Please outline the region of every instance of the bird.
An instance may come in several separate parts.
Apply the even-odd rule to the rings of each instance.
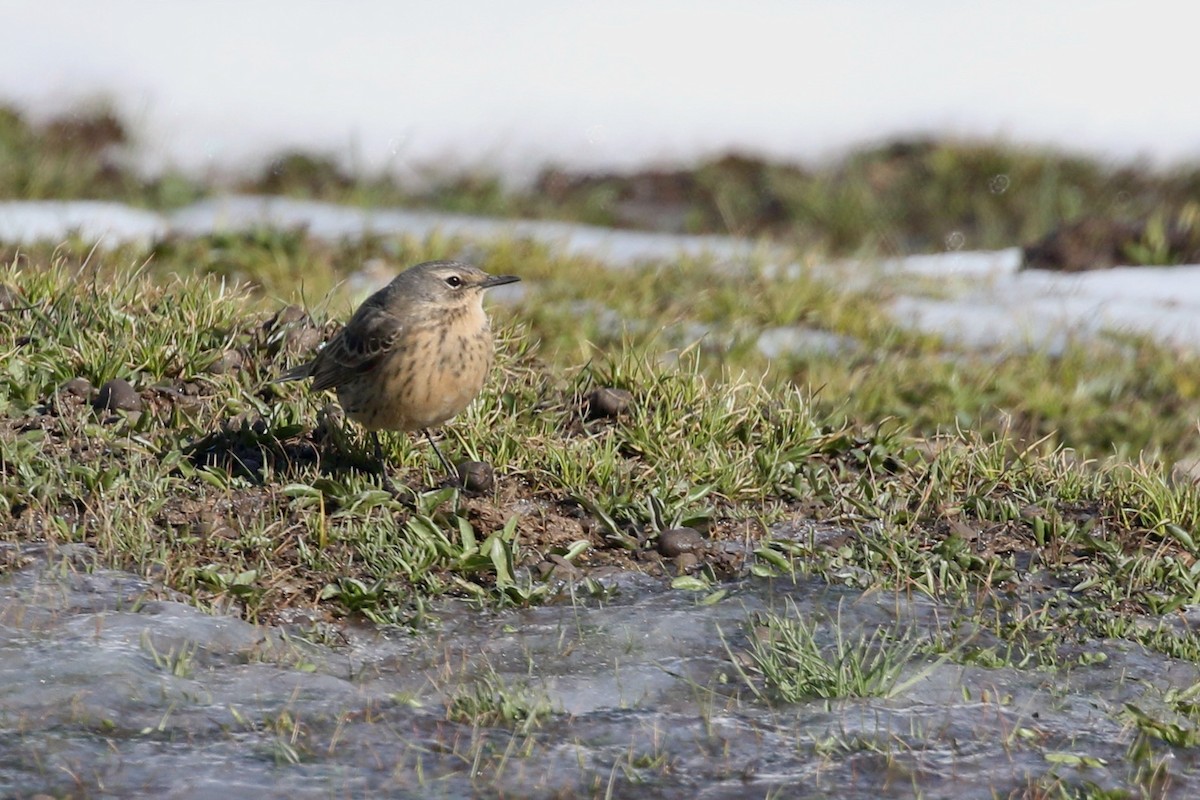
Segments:
[[[482,304],[484,290],[520,281],[516,275],[491,275],[474,266],[449,259],[420,263],[401,272],[389,283],[363,301],[345,325],[310,360],[283,373],[274,383],[312,379],[311,391],[334,390],[347,416],[370,431],[385,487],[391,489],[378,431],[422,431],[454,484],[461,482],[429,432],[462,412],[481,391],[493,362],[494,344],[490,324]]]

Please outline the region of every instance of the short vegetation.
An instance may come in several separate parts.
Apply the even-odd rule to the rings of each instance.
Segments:
[[[350,167],[338,154],[285,151],[269,159],[256,173],[215,186],[170,170],[147,176],[136,168],[137,138],[124,121],[102,103],[93,108],[34,123],[12,108],[0,106],[0,199],[102,199],[170,209],[217,191],[271,194],[370,206],[406,206],[494,216],[562,219],[607,226],[770,238],[826,255],[903,253],[1032,245],[1066,224],[1103,222],[1120,233],[1119,255],[1125,263],[1175,263],[1186,253],[1200,252],[1197,203],[1200,198],[1200,164],[1182,164],[1165,171],[1134,163],[1114,164],[1090,157],[996,141],[914,138],[858,147],[836,160],[815,165],[770,162],[750,154],[728,153],[690,164],[624,173],[579,173],[549,165],[530,182],[517,185],[490,173],[408,164],[406,180],[387,172]]]
[[[729,156],[686,170],[584,177],[548,169],[533,186],[516,190],[490,178],[432,175],[420,188],[347,172],[333,158],[289,153],[233,188],[368,204],[397,204],[675,230],[769,236],[801,265],[785,274],[763,263],[735,272],[703,260],[675,259],[618,271],[523,240],[477,242],[373,236],[331,243],[297,230],[259,230],[100,248],[85,240],[0,250],[0,574],[21,564],[15,553],[82,543],[98,562],[145,575],[161,593],[255,621],[274,622],[304,608],[315,638],[343,618],[422,628],[432,602],[454,596],[487,608],[555,602],[604,602],[618,589],[610,577],[637,570],[706,604],[729,599],[742,581],[772,581],[784,591],[811,577],[856,595],[879,590],[957,610],[933,631],[901,626],[857,629],[838,619],[804,619],[788,600],[725,632],[730,667],[712,695],[779,707],[893,697],[946,661],[981,667],[1070,668],[1104,659],[1096,643],[1119,638],[1200,665],[1200,638],[1178,619],[1200,600],[1200,358],[1140,337],[1113,334],[1072,341],[1054,353],[1024,349],[971,350],[898,326],[884,311],[897,288],[882,280],[844,285],[813,265],[830,255],[1017,245],[1094,214],[1141,220],[1135,237],[1118,245],[1144,263],[1175,263],[1194,242],[1200,173],[1185,168],[1166,175],[992,144],[911,142],[863,150],[818,170]],[[522,290],[491,306],[499,347],[495,373],[480,399],[439,434],[451,460],[487,463],[495,478],[467,491],[446,484],[434,453],[420,437],[385,436],[385,458],[400,495],[387,491],[367,439],[328,395],[271,381],[327,339],[365,292],[364,263],[394,268],[447,256],[523,277]],[[168,209],[220,189],[176,175],[140,176],[128,166],[135,143],[119,119],[104,111],[37,124],[0,110],[0,196],[24,199],[97,197]],[[456,682],[443,697],[447,723],[513,729],[528,738],[560,716],[536,687],[491,672]],[[1151,763],[1162,746],[1196,745],[1191,691],[1169,696],[1173,723],[1131,704],[1121,713],[1136,737],[1130,757]],[[195,651],[151,651],[162,670],[187,676]],[[1087,768],[1086,757],[1051,752],[1047,763]],[[784,333],[799,346],[766,348],[764,335]]]
[[[427,599],[448,592],[491,604],[542,602],[598,565],[650,571],[700,589],[732,576],[814,573],[863,588],[888,586],[944,598],[991,598],[979,606],[997,633],[1033,651],[1071,636],[1126,635],[1173,654],[1200,657],[1192,635],[1132,624],[1138,614],[1163,615],[1200,599],[1193,563],[1200,520],[1200,497],[1187,475],[1168,482],[1168,467],[1192,452],[1199,365],[1142,340],[1079,345],[1063,354],[981,359],[899,331],[872,309],[873,297],[836,292],[813,277],[731,279],[695,262],[621,274],[623,293],[608,293],[614,274],[581,261],[569,268],[533,246],[499,242],[483,258],[497,271],[523,274],[529,294],[512,305],[494,307],[500,342],[499,367],[483,398],[444,431],[450,457],[490,462],[499,476],[495,488],[468,496],[443,487],[436,457],[419,438],[396,435],[385,440],[393,477],[418,491],[415,500],[384,492],[364,435],[339,415],[333,397],[269,381],[326,337],[349,304],[339,291],[324,295],[372,247],[403,264],[453,252],[453,243],[376,242],[331,246],[281,235],[166,243],[153,250],[92,251],[83,245],[9,252],[4,258],[0,341],[6,342],[0,374],[0,536],[16,542],[87,542],[107,561],[157,578],[197,600],[258,619],[297,603],[384,621],[417,620]],[[749,344],[751,331],[797,317],[861,341],[861,355],[811,354],[768,361]],[[695,308],[711,332],[686,345],[660,324],[610,327],[580,305],[601,296],[620,297],[623,320],[676,319]],[[683,561],[658,555],[658,536],[680,524],[746,547]],[[596,413],[589,398],[600,387],[629,391],[630,407],[612,416]],[[808,521],[845,528],[833,542],[783,536]],[[102,386],[119,379],[132,386],[133,405],[123,409]],[[749,303],[746,282],[772,282],[767,302]],[[309,311],[291,305],[303,274]],[[1014,596],[1027,612],[1011,623]]]

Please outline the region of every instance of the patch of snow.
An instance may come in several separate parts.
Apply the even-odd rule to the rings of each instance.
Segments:
[[[24,202],[0,202],[0,241],[22,243],[41,241],[61,242],[75,235],[110,246],[132,241],[148,243],[164,236],[169,228],[165,218],[157,213],[133,208],[120,203],[97,201],[66,201]]]
[[[878,262],[844,261],[813,267],[814,272],[839,287],[862,289],[885,280],[891,297],[887,310],[902,324],[940,335],[969,348],[1009,346],[1061,349],[1075,336],[1094,336],[1108,330],[1141,333],[1178,346],[1200,347],[1200,266],[1128,267],[1079,273],[1021,270],[1019,248],[991,252],[957,252],[890,259]],[[263,227],[304,229],[312,236],[333,241],[367,235],[428,237],[435,234],[477,242],[513,237],[534,240],[563,255],[584,256],[616,269],[683,258],[710,259],[727,270],[744,270],[754,261],[771,261],[775,274],[788,275],[809,268],[780,261],[780,251],[731,237],[667,234],[611,229],[553,221],[495,219],[466,215],[396,209],[365,209],[277,197],[231,196],[206,200],[165,215],[111,203],[93,201],[0,203],[0,240],[18,243],[64,240],[74,233],[108,246],[127,241],[150,242],[169,235],[198,235]],[[805,329],[786,326],[763,331],[756,344],[769,358],[814,348],[823,352],[843,350],[854,343]],[[387,280],[395,266],[377,264],[355,276],[355,291],[365,292]]]

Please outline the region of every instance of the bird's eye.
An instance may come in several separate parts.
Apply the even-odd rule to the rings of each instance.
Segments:
[[[463,283],[462,279],[456,275],[451,275],[444,280],[452,288],[459,288]]]

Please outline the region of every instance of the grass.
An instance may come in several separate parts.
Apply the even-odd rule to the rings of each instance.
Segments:
[[[545,717],[553,713],[553,709],[547,697],[520,683],[509,683],[492,670],[453,691],[448,699],[446,713],[449,720],[480,726],[511,726],[522,733],[535,729]]]
[[[287,324],[256,306],[248,294],[203,276],[155,281],[147,269],[105,268],[97,264],[30,264],[22,259],[3,276],[28,303],[3,314],[6,341],[16,342],[6,358],[0,407],[7,417],[0,462],[7,479],[0,501],[12,522],[6,536],[88,541],[107,558],[142,571],[161,569],[169,582],[205,602],[233,603],[251,617],[284,601],[330,602],[381,621],[408,618],[426,597],[450,591],[526,603],[547,591],[528,582],[525,542],[534,537],[541,555],[560,551],[582,557],[579,508],[588,503],[633,538],[652,513],[683,518],[715,506],[731,516],[739,503],[777,501],[776,485],[794,459],[820,440],[799,394],[780,404],[759,383],[731,382],[715,392],[696,368],[666,371],[633,354],[563,374],[550,371],[533,352],[529,336],[515,326],[502,329],[503,357],[493,392],[466,414],[450,435],[467,455],[488,457],[508,480],[496,496],[462,504],[448,491],[422,491],[413,510],[381,490],[361,435],[326,412],[327,398],[267,383],[298,354],[287,351],[291,333],[314,325],[304,317]],[[125,379],[141,392],[143,408],[131,413],[104,411],[58,388],[75,377],[95,385]],[[638,410],[625,425],[586,419],[584,397],[599,382],[633,387]],[[429,487],[438,470],[431,451],[403,437],[394,437],[387,449],[403,481]],[[519,489],[544,506],[540,519],[519,520],[512,511]],[[238,369],[213,371],[210,366],[228,352],[238,352]],[[700,412],[699,425],[670,411],[690,404]]]
[[[1200,599],[1197,572],[1200,496],[1190,483],[1168,481],[1169,460],[1192,451],[1182,432],[1194,426],[1197,363],[1147,342],[1079,344],[1057,359],[1035,354],[981,362],[894,327],[878,310],[877,291],[839,291],[809,273],[775,279],[758,271],[737,281],[701,263],[669,263],[616,276],[583,259],[567,266],[541,248],[513,241],[490,244],[484,259],[494,271],[522,274],[529,293],[514,306],[494,308],[501,351],[489,390],[443,434],[452,456],[490,461],[501,478],[491,495],[464,498],[436,486],[441,473],[432,452],[416,438],[390,436],[385,444],[393,476],[419,490],[412,506],[383,492],[362,432],[341,421],[330,397],[268,383],[331,331],[352,301],[334,287],[364,258],[382,255],[400,263],[456,253],[457,242],[371,241],[327,246],[295,233],[263,232],[93,253],[79,244],[6,253],[0,281],[20,294],[0,315],[0,472],[3,539],[87,542],[108,562],[158,577],[200,603],[263,619],[290,605],[309,605],[384,622],[420,622],[427,599],[449,593],[501,605],[546,601],[559,591],[537,566],[559,557],[584,572],[600,566],[657,571],[686,589],[708,589],[728,575],[813,575],[863,588],[887,587],[973,605],[972,619],[1000,644],[977,657],[1060,663],[1062,648],[1090,637],[1121,636],[1174,656],[1200,661],[1200,645],[1187,632],[1138,624],[1142,614],[1165,615]],[[856,338],[861,362],[835,354],[769,362],[738,339],[797,315],[818,328]],[[647,321],[699,316],[731,345],[665,341],[661,323],[604,332],[568,309],[614,290],[619,279],[625,289],[614,302],[622,317]],[[685,575],[652,554],[659,529],[695,525],[711,538],[749,542],[750,552],[709,557]],[[78,377],[95,387],[119,377],[139,391],[141,411],[103,411],[60,387]],[[586,397],[601,385],[630,391],[632,407],[617,419],[592,418]],[[782,535],[810,520],[841,526],[849,533],[833,544]],[[816,394],[802,389],[805,374],[830,376]],[[314,315],[280,308],[301,299]]]
[[[751,624],[749,656],[763,685],[762,690],[745,674],[747,685],[756,696],[791,703],[814,699],[837,699],[888,696],[903,688],[899,680],[918,648],[917,638],[901,631],[882,629],[849,633],[839,617],[826,625],[804,620],[793,602],[788,601],[782,612],[770,611],[758,614]]]
[[[99,561],[152,576],[204,606],[264,621],[291,607],[419,627],[431,600],[449,594],[492,607],[602,596],[610,589],[589,577],[602,566],[646,571],[718,603],[736,576],[786,581],[810,574],[830,583],[927,595],[960,610],[954,621],[927,641],[806,621],[787,609],[751,620],[751,693],[772,704],[895,693],[900,672],[919,654],[989,668],[1068,670],[1095,663],[1095,641],[1119,637],[1177,659],[1200,663],[1200,640],[1171,617],[1199,599],[1200,493],[1188,482],[1168,479],[1173,461],[1195,455],[1200,369],[1194,356],[1128,337],[1073,343],[1062,353],[966,352],[899,328],[879,310],[891,294],[886,283],[847,289],[804,269],[784,277],[758,267],[735,277],[701,261],[667,262],[615,273],[588,259],[566,259],[529,242],[384,239],[325,244],[297,232],[264,230],[94,251],[84,242],[3,252],[0,282],[20,293],[0,315],[0,541],[88,543]],[[436,486],[441,470],[426,444],[400,435],[385,439],[392,476],[418,491],[411,504],[383,492],[362,432],[341,420],[330,397],[268,382],[333,330],[355,302],[344,282],[368,258],[399,264],[459,254],[470,246],[492,271],[523,275],[526,295],[493,310],[500,346],[497,370],[483,397],[444,432],[444,450],[496,466],[496,490],[473,498]],[[542,702],[523,688],[482,679],[445,698],[448,717],[468,724],[531,731],[546,717]],[[1183,700],[1167,710],[1126,709],[1140,764],[1155,764],[1164,747],[1192,747],[1195,724]],[[755,346],[760,331],[793,324],[853,340],[853,350],[766,357]],[[710,553],[688,568],[654,555],[658,532],[681,525],[697,527],[712,541],[749,545]],[[59,388],[74,378],[129,381],[140,394],[141,411],[109,412]],[[632,406],[616,419],[593,418],[586,398],[598,386],[628,390]],[[194,659],[186,649],[148,652],[166,673],[187,673]],[[563,588],[556,576],[563,562],[578,570],[582,582]],[[832,540],[803,535],[814,523],[842,529]],[[1059,784],[1053,767],[1041,785],[1050,796]]]
[[[37,123],[30,122],[15,108],[0,104],[0,198],[39,199],[94,198],[125,201],[155,207],[177,207],[197,199],[204,192],[195,181],[170,171],[151,177],[142,176],[130,164],[136,148],[135,138],[125,122],[105,103],[98,104]]]
[[[650,170],[637,175],[574,175],[557,169],[544,172],[536,187],[570,213],[600,224],[637,224],[637,214],[656,197],[688,231],[780,236],[833,253],[855,252],[867,248],[884,252],[1005,247],[1038,239],[1063,222],[1087,216],[1139,218],[1158,208],[1181,208],[1194,194],[1198,172],[1184,165],[1158,177],[1134,165],[1112,165],[1070,154],[997,142],[915,139],[894,141],[855,150],[837,161],[813,166],[773,163],[734,153],[676,170]]]
[[[906,332],[879,310],[892,291],[884,281],[858,290],[841,290],[812,272],[781,277],[764,270],[732,276],[701,262],[662,263],[651,269],[614,273],[587,259],[564,260],[529,242],[506,241],[476,249],[492,270],[524,275],[528,294],[516,307],[502,310],[527,326],[521,339],[538,341],[538,357],[558,369],[576,368],[606,353],[680,350],[694,344],[698,369],[711,381],[744,374],[753,382],[765,374],[766,390],[797,386],[820,417],[865,421],[896,419],[922,438],[959,429],[1026,442],[1044,440],[1048,450],[1064,445],[1084,458],[1156,459],[1169,463],[1200,454],[1194,419],[1200,418],[1200,358],[1129,335],[1073,342],[1057,355],[1007,351],[957,352],[934,337]],[[198,272],[251,288],[256,297],[311,306],[319,316],[345,318],[354,300],[344,292],[330,292],[365,261],[378,257],[393,265],[460,254],[467,244],[451,240],[370,239],[360,242],[322,243],[297,232],[261,231],[158,243],[150,248],[124,247],[105,255],[106,267],[149,263],[148,274],[158,279]],[[843,337],[855,345],[849,352],[804,351],[768,359],[757,347],[764,329],[797,326]],[[20,258],[43,264],[57,257],[80,264],[90,248],[78,243],[60,251],[36,247],[22,250]],[[0,248],[0,259],[12,263],[19,251]],[[599,308],[594,298],[612,298]]]
[[[404,165],[416,178],[403,182],[388,170],[368,174],[335,153],[285,151],[268,158],[257,174],[220,184],[170,171],[148,176],[136,168],[137,134],[109,106],[100,103],[45,121],[29,121],[16,108],[0,105],[0,198],[27,199],[101,198],[156,208],[175,208],[220,190],[272,194],[369,206],[408,206],[493,216],[552,218],[611,226],[769,237],[828,255],[996,248],[1032,243],[1066,223],[1092,218],[1149,224],[1124,248],[1126,257],[1147,264],[1173,263],[1196,247],[1195,199],[1200,182],[1200,165],[1183,163],[1159,172],[1136,163],[1114,164],[1079,155],[1006,142],[921,139],[899,140],[859,148],[836,160],[812,165],[768,162],[753,155],[730,153],[677,168],[650,168],[634,174],[575,173],[548,165],[530,185],[514,185],[491,173]],[[1184,224],[1188,235],[1172,246],[1171,225]]]
[[[429,603],[449,594],[488,608],[549,602],[606,602],[618,588],[603,579],[604,568],[647,571],[706,605],[736,594],[742,577],[783,585],[809,575],[831,584],[932,597],[954,614],[925,639],[891,626],[853,630],[839,618],[806,620],[789,604],[747,620],[748,659],[732,659],[757,702],[787,725],[786,706],[836,698],[895,697],[913,660],[942,658],[978,668],[1067,672],[1105,661],[1107,640],[1122,639],[1174,659],[1200,665],[1200,639],[1179,617],[1200,599],[1200,491],[1171,465],[1200,455],[1200,364],[1194,355],[1123,335],[1070,343],[1062,353],[969,351],[899,328],[882,310],[895,289],[884,282],[841,287],[813,270],[780,275],[759,266],[736,276],[698,259],[663,262],[619,272],[524,241],[464,242],[443,237],[322,242],[297,231],[261,230],[94,251],[88,241],[0,251],[0,319],[0,543],[86,543],[99,565],[119,565],[181,592],[197,605],[268,622],[287,609],[422,627]],[[827,252],[941,247],[953,232],[957,247],[1013,243],[1061,219],[1105,209],[1152,216],[1139,259],[1168,264],[1172,204],[1188,191],[1189,171],[1160,179],[1049,154],[1020,154],[976,145],[926,143],[907,151],[869,150],[823,172],[725,159],[670,178],[690,185],[685,228],[767,234]],[[356,300],[346,280],[369,258],[395,266],[470,252],[494,272],[521,274],[526,294],[493,310],[501,353],[485,395],[442,433],[445,451],[496,466],[497,488],[477,497],[438,486],[441,469],[425,443],[402,435],[384,440],[393,479],[417,490],[407,503],[383,491],[363,433],[341,419],[332,397],[268,383],[335,329]],[[136,180],[118,168],[130,135],[111,117],[31,126],[13,114],[0,119],[0,187],[13,197],[99,196],[170,208],[210,190],[181,178]],[[243,188],[365,203],[418,203],[469,211],[553,215],[619,224],[626,184],[610,176],[568,185],[553,208],[487,179],[461,178],[419,193],[340,172],[335,160],[292,153]],[[544,695],[485,671],[442,693],[447,725],[488,732],[464,761],[502,773],[563,722]],[[1152,691],[1114,711],[1128,731],[1128,778],[1148,796],[1166,796],[1172,758],[1200,742],[1194,689]],[[1125,791],[1088,782],[1099,760],[1068,741],[1046,744],[1032,719],[1012,729],[1007,747],[1042,749],[1046,771],[1027,775],[1029,797],[1110,797]],[[907,739],[854,734],[815,745],[814,757],[865,752],[902,775],[923,733]],[[653,782],[677,768],[671,748],[634,744],[597,784]],[[757,345],[763,330],[793,326],[833,335],[852,346],[766,357]],[[252,724],[273,735],[270,756],[286,764],[311,757],[302,723],[287,711]],[[94,388],[120,377],[138,391],[140,411],[105,411],[65,384],[82,377]],[[157,646],[146,637],[141,652],[163,675],[193,677],[202,654],[192,642]],[[658,534],[683,524],[703,531],[708,547],[692,563],[657,556]],[[632,404],[617,418],[594,417],[587,397],[600,386],[628,390]]]

